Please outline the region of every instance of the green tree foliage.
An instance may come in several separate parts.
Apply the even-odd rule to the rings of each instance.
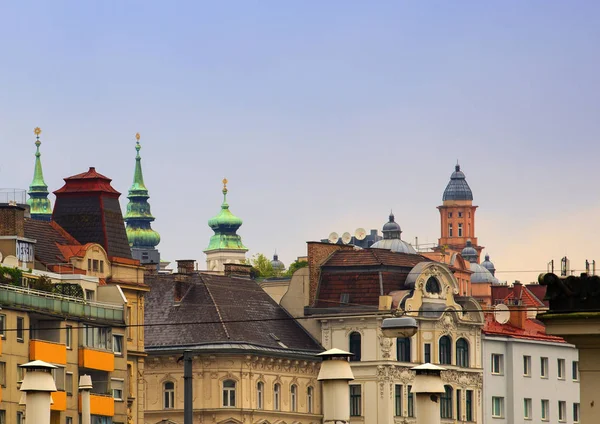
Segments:
[[[291,277],[297,270],[308,266],[308,261],[302,260],[297,260],[291,264],[290,265],[288,269],[285,273],[285,275]]]
[[[0,284],[7,284],[20,286],[22,283],[22,272],[19,268],[5,267],[0,266]]]
[[[247,260],[247,264],[252,265],[253,269],[253,275],[257,278],[262,278],[260,279],[275,277],[275,272],[271,264],[271,262],[264,254],[260,253],[252,256],[252,258]]]

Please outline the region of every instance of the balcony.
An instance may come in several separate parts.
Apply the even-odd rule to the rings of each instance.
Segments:
[[[55,315],[75,317],[114,323],[124,324],[124,305],[90,301],[80,298],[62,295],[10,285],[0,285],[0,305],[12,306],[34,311],[38,311]]]
[[[87,347],[79,347],[79,367],[110,372],[114,371],[114,353],[109,351],[98,350]]]
[[[53,392],[51,393],[52,399],[51,410],[54,411],[66,411],[67,407],[67,396],[65,391],[56,391],[58,392]]]
[[[39,360],[55,364],[66,365],[67,361],[67,351],[66,346],[67,345],[48,341],[38,340],[30,340],[29,345],[29,357],[30,361]]]
[[[112,396],[108,395],[104,395],[92,393],[90,395],[90,411],[91,415],[110,416],[110,417],[114,416],[114,400]],[[81,396],[79,396],[79,412],[82,412],[81,403]]]

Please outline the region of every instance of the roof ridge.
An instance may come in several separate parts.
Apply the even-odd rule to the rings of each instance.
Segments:
[[[77,245],[81,246],[83,244],[78,241],[59,224],[56,221],[52,220],[50,222],[50,226],[51,226],[57,231],[66,239],[73,245]]]
[[[228,339],[230,339],[230,336],[226,326],[223,319],[219,308],[215,300],[209,287],[206,283],[203,277],[201,280],[203,284],[206,289],[209,296],[214,306],[225,333]]]

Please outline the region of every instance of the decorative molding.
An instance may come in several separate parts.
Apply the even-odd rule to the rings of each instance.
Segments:
[[[444,383],[452,383],[455,385],[463,388],[474,387],[481,389],[483,385],[483,374],[478,372],[478,373],[467,372],[463,371],[450,370],[446,370],[441,372],[441,378]]]

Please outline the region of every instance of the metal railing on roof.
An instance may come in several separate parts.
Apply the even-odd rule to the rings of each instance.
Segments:
[[[0,188],[0,204],[13,204],[26,205],[26,190],[22,189],[12,188]]]

